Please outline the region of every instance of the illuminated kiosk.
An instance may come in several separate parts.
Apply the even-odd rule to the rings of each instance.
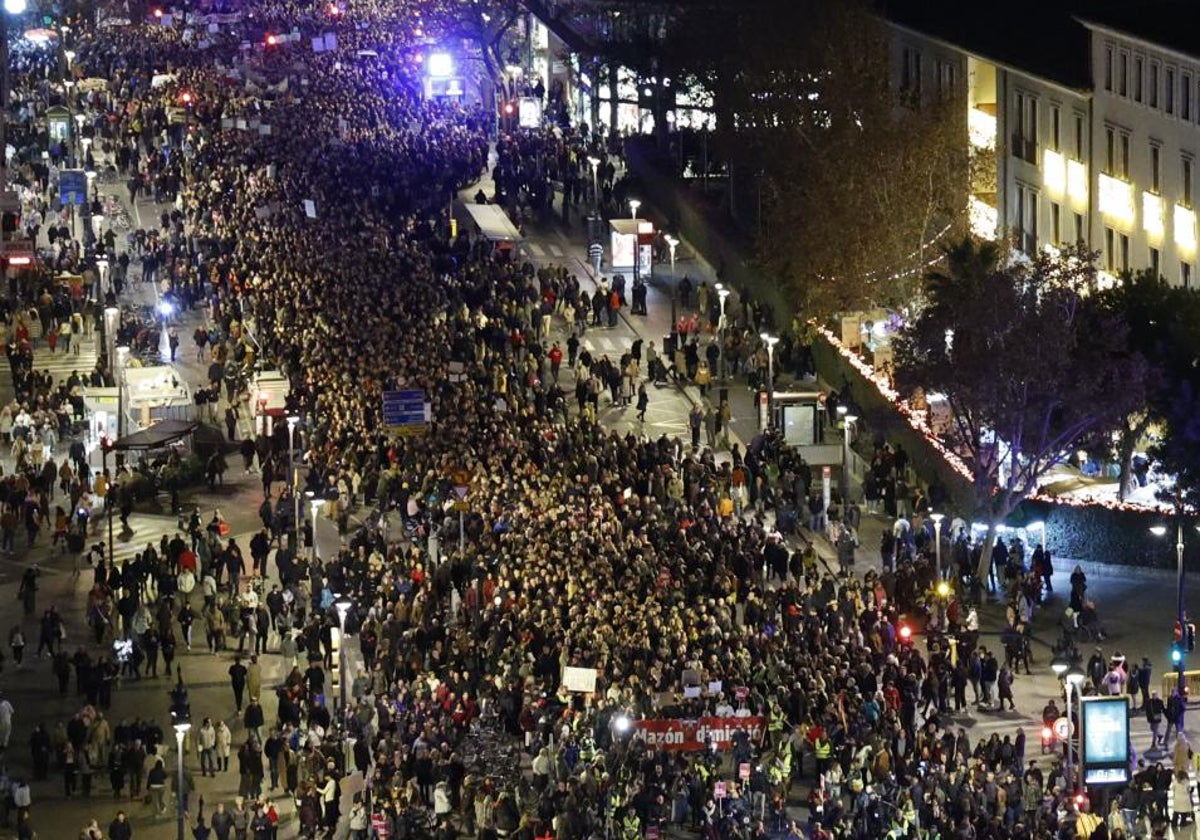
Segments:
[[[634,277],[650,277],[653,265],[653,244],[656,232],[652,221],[640,218],[611,219],[609,223],[610,237],[610,265],[613,272],[627,271]],[[635,252],[639,257],[635,272]]]
[[[1081,708],[1082,782],[1087,785],[1109,785],[1126,784],[1130,779],[1129,707],[1127,696],[1081,698]]]

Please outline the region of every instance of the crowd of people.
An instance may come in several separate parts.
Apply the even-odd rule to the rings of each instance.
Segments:
[[[929,508],[910,498],[894,450],[879,450],[865,502],[898,516],[881,574],[822,567],[813,549],[794,550],[774,526],[776,510],[806,508],[813,476],[766,435],[718,460],[715,439],[649,438],[604,430],[583,398],[572,412],[559,381],[560,333],[578,379],[579,312],[597,311],[576,279],[451,239],[445,202],[485,172],[494,117],[478,107],[422,99],[414,56],[423,46],[410,3],[349,3],[337,16],[294,2],[269,0],[202,39],[182,22],[74,30],[75,77],[109,80],[87,91],[28,74],[38,107],[65,103],[84,116],[97,153],[130,185],[175,203],[154,232],[130,239],[128,254],[176,307],[208,314],[195,351],[213,365],[208,386],[236,412],[241,385],[225,373],[263,357],[289,377],[305,483],[344,537],[312,563],[286,537],[298,524],[286,475],[289,429],[278,423],[242,454],[262,470],[262,525],[245,557],[214,515],[116,569],[97,555],[88,613],[97,644],[131,640],[121,661],[50,646],[63,694],[73,665],[81,711],[30,741],[36,779],[61,772],[66,796],[88,795],[98,775],[137,814],[166,811],[172,779],[159,724],[106,719],[114,679],[171,677],[174,652],[200,623],[209,649],[244,652],[229,670],[238,718],[231,727],[206,709],[184,744],[204,776],[237,771],[239,797],[232,807],[188,808],[194,838],[270,837],[293,810],[302,837],[329,835],[344,821],[352,837],[639,837],[677,825],[714,838],[841,837],[1045,838],[1102,820],[1074,802],[1059,764],[1031,757],[1024,731],[976,742],[953,719],[970,704],[1013,706],[1012,686],[1043,573],[1015,552],[997,555],[1013,607],[1003,660],[978,642],[972,535],[948,531],[958,574],[950,604],[937,602]],[[521,130],[499,140],[493,202],[546,206],[561,181],[565,214],[601,184],[601,204],[615,204],[608,145],[593,131]],[[74,385],[34,382],[19,329],[10,356],[25,405],[0,416],[0,435],[62,432]],[[392,437],[381,423],[384,391],[422,389],[433,417],[424,436]],[[1164,816],[1159,775],[1144,775],[1102,823],[1109,838],[1134,834],[1137,815]],[[20,504],[47,511],[56,485],[103,497],[85,463],[49,463],[40,485],[13,488]],[[337,594],[351,598],[346,622],[364,666],[344,679],[349,703],[340,709],[331,690]],[[734,368],[766,366],[750,306],[727,326]],[[695,735],[702,750],[678,750],[649,724],[709,716],[730,731]],[[339,49],[312,53],[262,40],[285,24],[308,36],[335,29]],[[15,172],[28,190],[52,190],[55,174],[31,156]],[[290,667],[282,685],[264,684],[254,655],[281,656]],[[622,379],[646,376],[632,355],[614,369],[613,402],[632,398]],[[60,237],[55,260],[86,262],[86,248]],[[818,511],[851,535],[857,507]],[[680,304],[714,322],[708,288]],[[468,513],[451,516],[452,487],[467,485]],[[574,691],[568,668],[595,675],[594,691]],[[803,369],[812,361],[789,339],[784,356]],[[192,570],[201,578],[193,595],[177,582]],[[60,317],[53,294],[38,318]],[[14,806],[29,827],[27,792]],[[190,801],[191,772],[175,795]]]

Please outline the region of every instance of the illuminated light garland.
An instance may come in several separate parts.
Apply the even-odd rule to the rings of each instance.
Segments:
[[[846,346],[828,329],[814,321],[809,321],[815,330],[825,338],[859,373],[877,389],[882,396],[894,405],[914,430],[921,434],[952,468],[969,481],[974,482],[975,477],[972,471],[960,455],[944,444],[931,428],[924,412],[914,410],[908,401],[902,398],[898,391],[891,385],[890,381],[860,356]]]
[[[966,479],[974,483],[975,474],[961,456],[946,445],[931,429],[924,412],[914,410],[910,405],[891,384],[887,377],[878,372],[873,366],[844,344],[833,332],[816,322],[809,320],[810,325],[829,342],[848,363],[876,388],[880,395],[893,404],[913,429],[923,436],[932,448],[941,455],[948,465]],[[1034,493],[1026,497],[1030,500],[1073,507],[1099,507],[1118,512],[1172,514],[1175,510],[1167,505],[1152,505],[1082,496],[1054,496],[1043,493]]]

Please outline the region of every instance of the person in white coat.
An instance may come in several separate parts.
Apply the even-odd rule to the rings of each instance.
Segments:
[[[14,713],[14,708],[7,698],[0,697],[0,750],[8,748],[12,730],[12,721]]]
[[[224,720],[218,720],[216,727],[216,752],[219,766],[221,771],[228,771],[231,751],[232,735],[231,731]]]
[[[218,766],[216,758],[217,730],[210,718],[205,718],[197,734],[197,748],[199,753],[202,776],[206,776],[210,774],[215,777]]]

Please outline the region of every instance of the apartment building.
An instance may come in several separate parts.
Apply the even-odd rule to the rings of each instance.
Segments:
[[[987,239],[1007,236],[1024,251],[1080,241],[1091,242],[1093,212],[1089,180],[1093,126],[1086,30],[1063,9],[1042,28],[1014,36],[1011,31],[980,20],[977,12],[958,4],[923,1],[891,3],[885,15],[893,34],[892,59],[894,76],[899,91],[941,89],[948,79],[955,87],[951,95],[963,97],[967,116],[962,135],[972,154],[969,212],[972,232]],[[1042,12],[1056,3],[1038,4]]]
[[[1195,203],[1197,160],[1200,150],[1200,10],[1175,0],[1149,0],[1137,5],[1078,0],[1047,0],[1028,9],[1039,24],[1016,33],[982,19],[977,10],[935,0],[895,0],[884,12],[893,32],[893,69],[899,90],[936,88],[949,66],[968,108],[964,137],[975,155],[970,202],[972,229],[982,236],[1006,236],[1024,251],[1080,241],[1098,253],[1105,274],[1151,267],[1171,282],[1189,286],[1196,282],[1198,237]]]
[[[1103,18],[1079,18],[1089,33],[1092,79],[1092,120],[1094,173],[1090,184],[1097,197],[1091,243],[1108,271],[1150,267],[1174,283],[1189,286],[1196,282],[1197,242],[1195,199],[1197,156],[1200,152],[1200,39],[1192,38],[1192,43],[1159,40],[1165,33],[1152,31],[1135,16],[1111,14]]]

